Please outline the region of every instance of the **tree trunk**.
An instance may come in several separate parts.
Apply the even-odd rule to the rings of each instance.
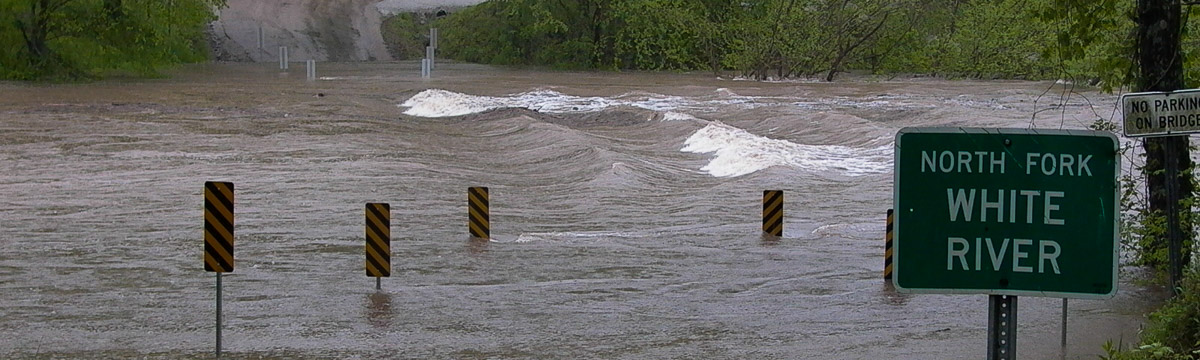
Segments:
[[[1173,91],[1183,88],[1183,62],[1181,50],[1181,7],[1175,0],[1138,0],[1137,19],[1139,25],[1137,34],[1138,48],[1138,59],[1141,66],[1138,82],[1139,91]],[[1193,181],[1190,172],[1192,164],[1189,154],[1188,136],[1150,137],[1143,142],[1146,158],[1147,189],[1149,196],[1149,209],[1152,214],[1165,215],[1168,208],[1167,188],[1169,180],[1177,183],[1181,200],[1192,199]],[[1184,239],[1180,258],[1185,266],[1191,256],[1191,220],[1185,216],[1180,219],[1179,230]],[[1144,255],[1159,252],[1168,246],[1166,236],[1157,236],[1144,243]],[[1178,178],[1168,179],[1163,170],[1167,161],[1175,161],[1180,170]],[[1162,268],[1169,259],[1155,257],[1144,258],[1149,264]],[[1165,158],[1169,146],[1178,155],[1174,160]],[[1189,213],[1191,209],[1182,209]]]
[[[50,39],[52,28],[55,24],[51,22],[53,14],[67,4],[75,0],[37,0],[30,2],[29,11],[22,17],[17,19],[17,23],[33,65],[37,68],[45,69],[53,65],[58,59],[48,45]]]

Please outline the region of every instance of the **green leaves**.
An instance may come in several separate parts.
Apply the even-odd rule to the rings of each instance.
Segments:
[[[917,73],[953,77],[994,78],[1065,79],[1098,84],[1110,90],[1133,81],[1132,0],[774,0],[754,1],[676,0],[492,0],[456,13],[439,21],[449,43],[442,51],[454,59],[477,62],[583,68],[670,70],[733,70],[752,77],[805,77],[848,70],[867,70],[880,74]],[[1190,55],[1185,66],[1190,83],[1200,78],[1200,63]],[[1200,51],[1200,38],[1185,36],[1185,56]],[[1187,31],[1200,24],[1200,16],[1189,16]]]
[[[1135,1],[1127,0],[1045,0],[1034,10],[1038,20],[1048,24],[1055,35],[1055,45],[1044,47],[1043,56],[1048,60],[1058,63],[1061,77],[1076,80],[1086,80],[1098,82],[1107,91],[1132,83],[1134,76],[1134,47],[1133,30],[1136,25],[1131,18]]]
[[[690,70],[700,68],[705,63],[699,34],[695,25],[706,22],[694,10],[686,7],[683,1],[656,1],[634,0],[632,1],[614,1],[610,11],[615,21],[609,24],[616,46],[611,60],[614,67],[656,70]]]
[[[185,62],[203,61],[207,56],[204,27],[215,18],[214,9],[225,4],[225,0],[0,0],[0,44],[15,51],[0,56],[0,78],[28,80],[33,79],[72,80],[91,78],[114,73],[126,73],[144,76],[154,76],[159,68]]]

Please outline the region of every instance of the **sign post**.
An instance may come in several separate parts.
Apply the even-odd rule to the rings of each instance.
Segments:
[[[1127,137],[1150,137],[1173,136],[1200,133],[1200,89],[1165,92],[1142,92],[1122,95],[1120,100],[1124,116],[1124,132]],[[1179,228],[1179,211],[1178,206],[1181,196],[1178,182],[1179,166],[1177,161],[1180,157],[1175,146],[1164,146],[1164,169],[1166,181],[1168,257],[1170,285],[1174,294],[1179,294],[1182,275],[1181,249],[1184,237]]]
[[[902,128],[895,140],[895,205],[893,283],[901,293],[980,294],[991,295],[989,357],[1011,359],[1015,352],[1016,296],[1100,299],[1114,296],[1117,286],[1119,189],[1117,185],[1120,168],[1117,137],[1107,131],[957,128]]]
[[[204,266],[206,271],[216,272],[216,345],[215,354],[219,359],[222,348],[221,343],[222,337],[222,306],[221,275],[225,272],[232,272],[234,268],[234,185],[230,182],[214,182],[210,181],[205,183],[204,200]]]
[[[989,338],[988,359],[998,359],[1003,360],[1016,359],[1016,332],[1017,296],[989,295]]]

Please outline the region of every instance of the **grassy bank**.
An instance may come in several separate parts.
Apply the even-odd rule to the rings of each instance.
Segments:
[[[1146,325],[1141,331],[1140,345],[1133,348],[1122,348],[1109,344],[1105,349],[1108,354],[1101,359],[1112,360],[1173,360],[1200,359],[1200,289],[1200,273],[1194,269],[1186,274],[1182,287],[1182,293],[1170,300],[1159,309],[1150,314]]]

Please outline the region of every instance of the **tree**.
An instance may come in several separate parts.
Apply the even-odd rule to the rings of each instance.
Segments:
[[[1175,0],[1138,0],[1136,19],[1139,26],[1137,34],[1139,73],[1137,87],[1142,91],[1172,91],[1184,88],[1183,55],[1181,48],[1181,38],[1183,34],[1181,5]],[[1178,203],[1191,204],[1193,185],[1192,176],[1182,169],[1191,169],[1188,136],[1150,137],[1142,143],[1147,156],[1147,181],[1151,212],[1166,214],[1168,221],[1168,238],[1190,237],[1191,226],[1179,217]],[[1179,252],[1170,259],[1172,287],[1176,287],[1181,276],[1179,260],[1191,258],[1182,242],[1167,244],[1169,252]],[[1180,199],[1172,199],[1168,194],[1172,192],[1171,187]],[[1164,246],[1161,241],[1153,245]],[[1178,222],[1172,226],[1172,219]]]
[[[877,37],[889,18],[899,8],[881,1],[861,0],[857,1],[845,0],[834,0],[827,4],[824,10],[825,14],[826,24],[832,28],[831,40],[832,54],[828,72],[824,81],[832,81],[836,73],[841,72],[848,59],[865,43]]]
[[[225,0],[0,0],[0,43],[18,51],[0,56],[0,77],[25,79],[44,78],[75,79],[94,76],[111,71],[128,71],[152,75],[157,67],[183,62],[203,60],[206,56],[205,26],[215,18],[215,9],[225,5]]]
[[[1190,59],[1184,58],[1185,50],[1181,48],[1186,33],[1179,2],[1172,0],[1052,0],[1041,12],[1042,19],[1055,23],[1058,30],[1057,45],[1052,51],[1063,65],[1063,72],[1077,72],[1096,79],[1108,90],[1133,85],[1137,91],[1169,91],[1185,88],[1184,66]],[[1163,219],[1174,214],[1167,213],[1171,204],[1167,195],[1168,186],[1178,187],[1184,210],[1193,202],[1194,182],[1189,171],[1191,167],[1187,137],[1146,138],[1142,144],[1146,158],[1142,171],[1145,176],[1148,200],[1137,243],[1139,262],[1165,270],[1169,263],[1167,238],[1169,232],[1176,231],[1185,237],[1180,259],[1186,263],[1190,258],[1192,220],[1190,216],[1181,216],[1178,227],[1169,230]],[[1170,161],[1181,172],[1174,178],[1167,176],[1165,169]],[[1191,211],[1179,211],[1186,215]]]
[[[60,12],[68,5],[77,0],[34,0],[28,2],[28,11],[18,12],[14,25],[19,31],[23,40],[24,48],[28,55],[31,66],[37,68],[55,68],[64,66],[61,58],[50,48],[48,41],[62,33],[68,23],[59,18]]]

